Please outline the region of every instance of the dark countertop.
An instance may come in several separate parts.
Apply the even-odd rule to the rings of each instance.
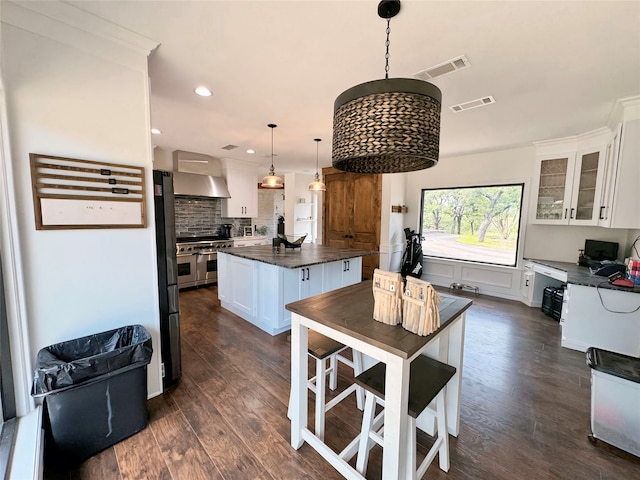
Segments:
[[[313,244],[303,244],[301,248],[291,249],[286,249],[281,244],[280,253],[273,253],[272,245],[242,247],[226,249],[220,252],[251,260],[257,261],[290,269],[320,264],[370,255],[379,253],[375,251],[352,249],[329,247],[329,246]]]
[[[623,291],[627,292],[640,293],[640,286],[636,286],[632,288],[624,287],[619,287],[608,283],[606,276],[595,275],[590,272],[589,267],[578,266],[574,263],[535,259],[525,259],[525,260],[566,272],[568,278],[567,283]]]

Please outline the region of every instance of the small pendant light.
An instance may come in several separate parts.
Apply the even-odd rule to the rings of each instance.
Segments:
[[[273,163],[274,152],[273,154],[273,129],[278,126],[275,124],[268,124],[268,127],[271,128],[271,166],[268,175],[263,178],[261,186],[264,188],[283,188],[284,184],[282,178],[276,175]]]
[[[387,28],[385,78],[364,83],[350,88],[337,97],[334,106],[332,164],[338,170],[360,173],[384,173],[407,172],[428,168],[437,164],[439,155],[441,92],[435,85],[421,80],[404,78],[389,78],[389,45],[390,21],[400,10],[400,0],[381,0],[378,6],[378,15],[387,21]]]
[[[318,155],[319,157],[318,151],[319,143],[322,139],[317,138],[313,140],[316,142],[316,147],[317,152],[316,159],[316,171],[314,181],[309,184],[308,189],[311,191],[326,191],[326,186],[321,180],[319,176],[318,167]]]

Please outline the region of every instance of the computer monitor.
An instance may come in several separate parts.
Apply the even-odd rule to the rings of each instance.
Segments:
[[[619,244],[615,242],[610,242],[586,239],[585,242],[584,254],[592,260],[600,261],[605,260],[616,260],[618,252]]]

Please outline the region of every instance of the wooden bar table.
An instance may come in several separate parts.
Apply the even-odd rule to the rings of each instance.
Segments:
[[[307,384],[308,372],[307,354],[309,328],[338,341],[386,364],[386,384],[383,465],[382,477],[386,480],[404,479],[411,473],[405,461],[406,455],[409,374],[411,361],[423,352],[443,362],[456,367],[456,373],[447,386],[447,399],[448,429],[450,434],[457,436],[459,429],[460,395],[464,341],[465,312],[472,304],[471,300],[443,294],[439,309],[441,320],[440,329],[428,336],[419,336],[404,329],[401,325],[392,326],[373,320],[374,301],[371,280],[288,304],[286,308],[292,312],[291,338],[292,404],[291,445],[298,450],[305,441],[317,451],[347,479],[360,479],[364,478],[339,455],[312,433],[308,426]],[[429,427],[423,419],[419,418],[418,425],[428,431]]]

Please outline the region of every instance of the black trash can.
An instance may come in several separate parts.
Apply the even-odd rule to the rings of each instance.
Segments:
[[[45,412],[46,450],[58,467],[80,462],[106,448],[144,429],[147,424],[147,374],[146,369],[153,352],[151,335],[140,325],[131,325],[45,347],[38,352],[32,391],[33,397],[44,397]]]

